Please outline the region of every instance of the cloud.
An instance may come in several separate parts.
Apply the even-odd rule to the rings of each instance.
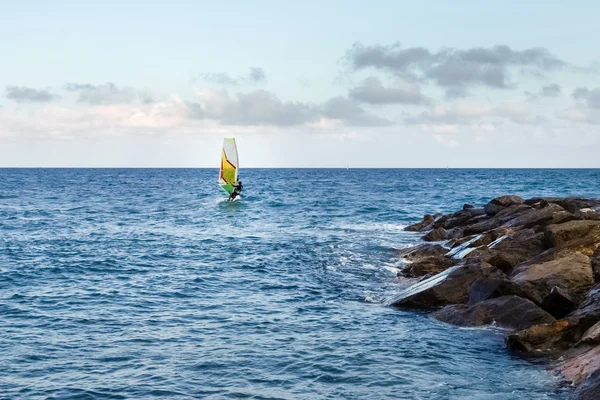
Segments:
[[[40,90],[32,88],[21,86],[6,86],[6,97],[17,102],[22,103],[46,103],[50,102],[59,98],[58,96],[53,94],[47,90]]]
[[[244,84],[249,84],[253,85],[258,84],[263,84],[267,82],[267,77],[265,71],[259,67],[250,67],[248,73],[234,77],[230,76],[229,74],[220,72],[221,73],[208,72],[199,74],[192,80],[196,82],[202,81],[224,86],[238,86]]]
[[[580,88],[575,89],[574,94],[573,92],[573,97],[578,100],[584,100],[589,108],[594,109],[600,110],[600,88],[589,89],[580,87]]]
[[[471,125],[477,123],[481,123],[486,124],[488,120],[508,120],[516,124],[527,125],[535,125],[543,123],[547,121],[545,117],[532,115],[528,105],[523,102],[513,102],[511,103],[504,103],[497,106],[457,103],[446,105],[438,105],[429,110],[416,115],[407,117],[404,121],[408,124],[435,125],[443,124],[458,125]]]
[[[341,120],[347,125],[356,126],[388,126],[394,123],[391,121],[366,112],[358,103],[350,99],[339,96],[328,100],[323,107],[323,115],[327,118]]]
[[[373,68],[391,73],[414,81],[430,81],[446,89],[446,93],[448,97],[466,96],[468,88],[479,85],[499,89],[505,89],[515,86],[510,77],[510,69],[514,67],[528,68],[541,74],[564,67],[566,63],[553,55],[546,48],[531,48],[523,50],[514,50],[504,44],[488,48],[478,47],[465,50],[446,48],[433,52],[423,47],[402,48],[398,43],[389,46],[379,45],[366,46],[356,42],[346,53],[345,59],[353,70]]]
[[[152,104],[154,101],[147,93],[138,91],[132,88],[126,87],[118,87],[113,83],[108,83],[100,85],[95,85],[87,83],[83,84],[79,83],[68,83],[65,87],[67,91],[78,93],[78,102],[94,105],[128,104],[138,102],[145,104]]]
[[[538,93],[533,93],[526,91],[525,93],[531,100],[535,100],[541,97],[558,97],[561,93],[561,86],[555,83],[549,85],[543,86]]]
[[[349,90],[349,97],[360,102],[372,104],[426,104],[431,101],[421,93],[420,87],[415,84],[404,81],[400,79],[396,80],[395,85],[390,87],[384,87],[381,82],[377,77],[368,77],[358,86]]]
[[[238,93],[236,98],[231,98],[225,90],[197,90],[196,93],[204,105],[204,118],[217,120],[226,125],[264,125],[287,126],[300,125],[318,119],[318,111],[313,105],[297,102],[283,102],[272,93],[265,90],[258,90],[247,93]]]

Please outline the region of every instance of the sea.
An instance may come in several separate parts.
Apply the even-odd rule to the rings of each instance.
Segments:
[[[462,328],[438,322],[425,313],[401,310],[385,305],[383,300],[411,283],[396,276],[403,263],[397,256],[397,250],[420,242],[419,234],[402,231],[405,226],[420,220],[424,214],[459,210],[466,203],[480,206],[498,195],[600,197],[600,169],[242,169],[240,176],[245,188],[240,199],[231,203],[217,184],[217,169],[0,169],[0,399],[543,399],[563,399],[570,390],[548,370],[543,359],[524,358],[506,351],[501,328]]]

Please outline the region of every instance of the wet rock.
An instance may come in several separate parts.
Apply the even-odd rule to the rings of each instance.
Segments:
[[[485,219],[470,225],[466,226],[464,229],[464,235],[470,235],[482,233],[493,230],[503,225],[504,221],[499,218],[488,218],[490,219]]]
[[[450,215],[444,222],[442,226],[446,229],[450,229],[463,226],[470,220],[479,216],[485,215],[485,210],[476,208],[472,209],[464,210]]]
[[[544,251],[543,242],[543,234],[535,234],[532,229],[524,229],[512,234],[494,246],[492,254],[486,261],[505,272],[510,274],[514,268],[518,265],[540,254]]]
[[[516,296],[515,295],[498,297],[486,300],[473,305],[449,305],[434,313],[433,316],[440,321],[462,326],[477,326],[486,325],[494,323],[502,327],[513,329],[523,329],[536,324],[553,322],[554,318],[546,312],[529,300]]]
[[[427,214],[426,216],[425,214],[422,221],[409,226],[403,229],[406,231],[417,232],[421,232],[428,229],[434,222],[436,218],[432,215]]]
[[[549,225],[546,229],[544,238],[545,246],[558,248],[567,246],[571,242],[578,240],[585,239],[585,241],[597,242],[600,243],[600,221],[582,220],[576,220],[560,224]]]
[[[540,264],[530,265],[523,265],[515,269],[511,277],[512,280],[516,283],[527,293],[529,298],[533,299],[537,304],[541,304],[545,297],[550,294],[551,290],[555,286],[565,291],[570,296],[576,299],[583,295],[593,284],[593,277],[590,258],[580,253],[575,253],[559,259]]]
[[[475,281],[484,277],[493,275],[495,270],[491,265],[474,260],[468,260],[428,279],[422,281],[406,289],[393,298],[389,300],[389,303],[395,306],[405,308],[418,308],[423,309],[440,307],[449,304],[454,304],[463,303],[467,301],[471,284]]]
[[[583,381],[571,395],[571,400],[596,400],[600,399],[600,371],[594,371],[588,378]]]
[[[582,382],[596,372],[600,370],[600,346],[597,346],[586,352],[570,359],[562,365],[559,369],[560,372],[567,380],[576,385]]]
[[[549,294],[542,299],[541,307],[545,310],[549,312],[554,317],[558,319],[565,317],[567,315],[575,308],[576,304],[566,291],[555,286],[551,290]]]
[[[472,284],[467,304],[472,305],[492,298],[515,295],[521,297],[527,297],[520,287],[505,277],[500,276],[496,277],[479,279]]]
[[[484,206],[484,211],[489,215],[494,215],[506,208],[510,206],[524,203],[524,201],[521,197],[517,196],[502,196],[494,199]]]
[[[584,333],[582,338],[580,339],[580,343],[587,344],[585,343],[590,344],[591,343],[596,344],[600,343],[600,322],[598,322],[591,327]]]
[[[536,209],[532,208],[521,212],[505,222],[504,227],[518,229],[527,229],[535,227],[544,227],[549,224],[555,222],[555,213],[566,212],[563,208],[555,204],[550,204],[546,207],[541,209]]]
[[[508,335],[506,339],[506,344],[509,349],[521,352],[538,352],[549,353],[557,351],[559,349],[567,349],[574,341],[572,338],[571,326],[569,320],[558,320],[553,322],[534,325],[514,333]]]
[[[425,241],[441,241],[446,240],[449,238],[448,231],[446,231],[443,227],[439,227],[434,229],[421,238]]]
[[[570,212],[574,213],[582,209],[589,208],[594,209],[600,206],[600,200],[594,199],[588,199],[572,197],[568,198],[554,198],[549,197],[545,198],[534,198],[526,200],[525,203],[526,204],[532,205],[543,201],[549,203],[553,203],[558,205]]]
[[[428,257],[420,259],[419,260],[409,264],[401,271],[400,275],[407,277],[421,277],[430,274],[437,274],[457,264],[458,260],[454,260],[444,256],[435,256],[433,257]]]
[[[573,324],[578,326],[582,335],[586,331],[595,324],[600,321],[600,285],[597,285],[589,291],[586,297],[576,310],[573,311],[568,317],[572,322]]]
[[[600,247],[595,250],[595,251],[591,259],[593,272],[594,272],[594,275],[596,282],[600,281]]]
[[[464,211],[469,210],[474,208],[474,206],[470,204],[466,204],[466,203],[463,205],[463,209]]]
[[[432,257],[443,256],[448,252],[448,249],[438,244],[419,244],[421,245],[413,246],[408,248],[400,249],[398,252],[398,256],[410,261],[414,261],[420,259],[428,257]]]

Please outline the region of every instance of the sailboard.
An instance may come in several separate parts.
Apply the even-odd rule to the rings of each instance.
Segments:
[[[234,138],[224,138],[222,150],[221,161],[218,183],[225,191],[231,195],[234,190],[234,185],[238,184],[239,162],[236,143]]]

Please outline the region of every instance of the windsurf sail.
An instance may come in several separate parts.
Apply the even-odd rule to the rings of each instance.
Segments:
[[[234,190],[234,186],[238,181],[239,163],[236,143],[234,138],[224,138],[221,159],[221,163],[218,182],[221,187],[228,193],[231,194]]]

